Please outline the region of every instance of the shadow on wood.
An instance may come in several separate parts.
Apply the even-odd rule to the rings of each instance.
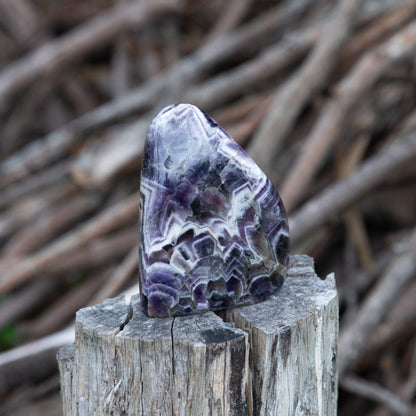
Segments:
[[[307,414],[332,416],[336,414],[337,392],[336,350],[338,334],[338,304],[334,278],[331,274],[324,280],[319,279],[314,272],[312,259],[304,255],[292,256],[287,279],[281,291],[270,299],[259,304],[229,310],[220,314],[224,319],[212,312],[176,318],[150,318],[143,313],[137,295],[128,304],[124,297],[110,299],[99,305],[82,309],[77,313],[75,345],[62,348],[58,354],[61,379],[64,415],[184,415],[188,416],[223,415],[294,415]]]

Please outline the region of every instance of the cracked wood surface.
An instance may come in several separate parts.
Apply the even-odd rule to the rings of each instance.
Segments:
[[[296,415],[300,414],[335,415],[337,396],[336,349],[338,330],[338,306],[334,277],[320,280],[315,274],[312,259],[306,256],[292,256],[288,277],[281,292],[266,302],[222,312],[219,316],[212,312],[191,316],[159,319],[149,317],[143,313],[138,296],[134,296],[129,303],[123,296],[78,311],[76,321],[76,340],[74,346],[63,347],[58,354],[61,380],[64,415],[199,415]]]

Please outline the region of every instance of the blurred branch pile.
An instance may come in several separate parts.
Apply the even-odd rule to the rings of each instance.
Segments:
[[[137,283],[138,194],[140,158],[149,121],[163,106],[176,102],[193,102],[212,116],[250,153],[277,186],[289,212],[293,251],[312,254],[322,275],[335,270],[340,297],[341,317],[339,358],[340,368],[340,415],[361,414],[375,415],[416,415],[416,133],[416,3],[412,0],[288,0],[284,1],[216,0],[207,3],[181,0],[123,1],[102,0],[61,2],[50,0],[0,0],[0,349],[9,350],[0,355],[0,414],[60,414],[54,350],[71,337],[71,329],[63,331],[79,308],[117,294]]]

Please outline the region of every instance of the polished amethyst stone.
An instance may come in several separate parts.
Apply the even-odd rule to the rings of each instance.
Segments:
[[[162,317],[184,315],[209,310],[215,310],[260,302],[279,290],[286,276],[289,237],[287,217],[281,199],[268,178],[238,144],[212,119],[192,104],[179,104],[167,107],[160,112],[150,125],[144,152],[140,189],[141,198],[140,221],[140,281],[143,306],[147,314],[153,317]]]

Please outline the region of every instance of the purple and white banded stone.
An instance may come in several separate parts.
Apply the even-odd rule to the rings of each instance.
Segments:
[[[191,104],[178,104],[167,107],[160,112],[151,123],[146,142],[142,165],[140,189],[141,203],[140,215],[139,268],[142,303],[147,314],[153,317],[177,316],[256,303],[264,300],[280,289],[286,276],[289,240],[288,222],[282,201],[269,179],[246,153],[214,120]]]

